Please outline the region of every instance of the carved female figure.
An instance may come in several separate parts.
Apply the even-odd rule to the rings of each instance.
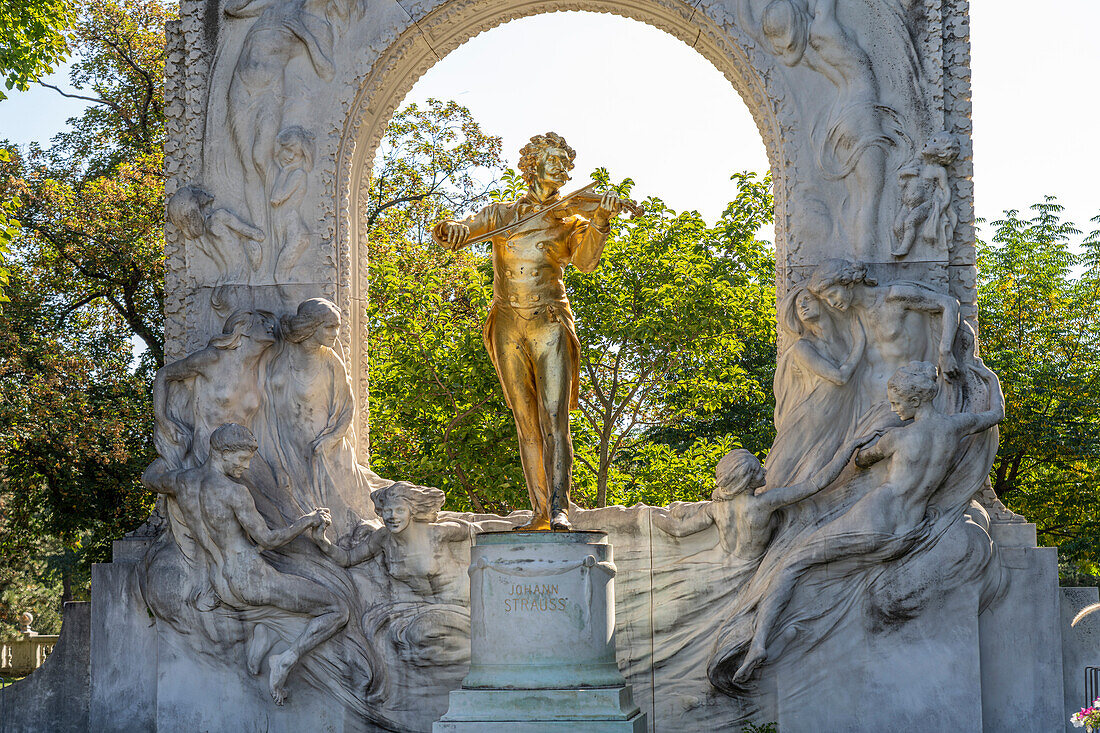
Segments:
[[[331,56],[332,29],[328,20],[312,12],[314,0],[232,0],[225,8],[226,15],[242,18],[260,15],[246,35],[228,90],[228,121],[231,135],[244,171],[244,189],[251,218],[266,225],[268,219],[267,200],[271,189],[276,137],[282,126],[284,106],[286,101],[287,69],[293,59],[305,54],[318,77],[326,81],[333,80],[335,69]]]
[[[220,425],[234,423],[251,427],[262,403],[263,391],[260,366],[263,355],[275,341],[276,321],[272,314],[261,311],[236,311],[226,321],[221,334],[210,339],[206,347],[158,370],[153,385],[153,396],[155,420],[154,440],[159,453],[174,468],[199,466],[207,457],[210,435]],[[185,393],[172,397],[172,385],[189,383]]]
[[[314,539],[327,555],[344,567],[357,565],[375,557],[380,557],[388,577],[407,586],[419,597],[437,602],[450,600],[464,603],[466,599],[446,590],[457,581],[444,560],[448,552],[448,543],[471,543],[475,526],[469,522],[437,521],[438,514],[445,500],[444,493],[440,489],[418,486],[405,482],[397,482],[385,488],[372,491],[371,499],[384,524],[347,550],[328,542],[322,527],[314,533]],[[512,523],[502,520],[491,523],[496,529],[511,529]]]
[[[301,210],[308,184],[308,172],[313,168],[313,134],[299,126],[293,126],[282,131],[276,141],[276,159],[279,169],[274,181],[270,197],[272,209],[272,226],[275,249],[270,272],[273,283],[286,283],[296,263],[309,248],[311,241],[311,233],[302,216]]]
[[[372,516],[367,494],[370,482],[381,480],[359,465],[355,459],[353,424],[355,409],[350,380],[341,357],[334,351],[341,323],[339,311],[331,301],[315,298],[300,303],[296,315],[281,320],[282,342],[268,365],[266,385],[268,414],[263,448],[272,463],[280,484],[294,496],[300,507],[326,506],[332,510],[334,531],[339,535],[346,533],[363,517]]]
[[[837,0],[774,0],[764,8],[761,18],[763,35],[775,55],[785,64],[792,67],[801,64],[823,75],[837,88],[838,95],[821,129],[820,123],[815,125],[814,135],[819,145],[818,161],[827,178],[834,180],[848,179],[849,211],[856,224],[853,236],[855,251],[863,257],[873,257],[878,236],[879,209],[885,180],[887,152],[893,141],[884,131],[884,108],[881,104],[878,84],[868,54],[837,18]]]
[[[937,393],[936,366],[926,362],[913,362],[898,369],[889,380],[888,393],[890,406],[906,424],[886,431],[876,443],[859,449],[854,458],[858,467],[867,468],[878,462],[884,462],[884,482],[870,489],[842,514],[820,526],[800,542],[797,549],[780,568],[768,568],[768,591],[759,602],[751,643],[731,682],[744,683],[759,665],[771,656],[770,641],[774,630],[799,581],[809,568],[859,556],[888,552],[881,560],[899,557],[927,534],[934,518],[928,514],[931,501],[956,466],[956,458],[965,448],[964,439],[995,427],[1004,417],[1004,401],[997,378],[986,369],[983,375],[988,382],[990,410],[944,415],[932,404]],[[936,499],[942,507],[961,512],[977,487],[964,481]]]
[[[858,320],[867,334],[866,369],[861,371],[861,390],[869,399],[878,400],[885,392],[887,381],[896,369],[914,360],[937,360],[942,375],[953,376],[958,372],[952,349],[960,321],[958,300],[917,283],[898,281],[880,285],[868,275],[865,265],[838,259],[829,259],[817,267],[808,284],[808,289],[839,315]]]
[[[901,207],[894,223],[894,233],[897,239],[891,253],[896,257],[906,257],[918,240],[927,245],[938,256],[946,258],[952,235],[958,223],[958,217],[952,205],[952,196],[947,169],[959,156],[960,144],[956,136],[942,131],[931,137],[921,152],[920,159],[914,161],[899,172],[901,187]]]
[[[869,436],[859,441],[851,442],[809,480],[756,494],[756,490],[764,487],[766,478],[765,469],[751,452],[739,449],[727,454],[719,463],[716,470],[717,483],[711,502],[675,503],[664,513],[654,513],[653,525],[672,536],[683,536],[701,531],[712,524],[716,526],[723,549],[739,560],[749,562],[759,559],[767,549],[778,526],[777,515],[780,509],[808,498],[836,480],[857,449],[878,436]]]
[[[786,295],[778,306],[779,326],[792,341],[781,354],[774,382],[776,401],[775,416],[777,435],[767,459],[769,479],[773,485],[781,486],[805,480],[828,462],[844,442],[845,434],[838,426],[854,426],[869,401],[860,399],[858,383],[852,379],[864,356],[866,337],[861,323],[847,319],[845,332],[841,331],[823,303],[807,288],[797,288]]]

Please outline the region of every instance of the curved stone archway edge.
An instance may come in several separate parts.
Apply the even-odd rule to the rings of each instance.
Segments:
[[[858,107],[858,94],[833,87],[823,73],[781,63],[763,43],[759,26],[744,28],[746,2],[689,3],[667,0],[559,2],[449,0],[423,3],[381,3],[356,18],[330,21],[336,67],[332,81],[299,83],[300,100],[288,99],[282,125],[298,124],[313,132],[316,149],[302,206],[315,226],[315,249],[294,268],[258,285],[244,277],[211,278],[170,220],[167,229],[167,337],[169,353],[176,357],[202,346],[235,304],[290,305],[305,295],[325,295],[339,304],[347,325],[341,335],[349,370],[356,381],[361,456],[367,454],[367,401],[365,309],[368,289],[365,238],[361,203],[375,149],[393,111],[418,78],[442,58],[473,36],[516,18],[565,10],[595,11],[635,19],[670,33],[698,51],[728,78],[755,118],[768,153],[776,196],[777,277],[780,295],[826,256],[843,256],[875,263],[960,298],[967,318],[974,317],[974,241],[971,170],[967,3],[926,0],[912,4],[904,26],[875,6],[899,6],[897,0],[861,0],[843,5],[850,35],[866,52],[881,94],[876,102],[895,110],[901,128],[889,146],[882,219],[893,219],[894,171],[906,163],[922,140],[943,129],[959,137],[962,152],[948,170],[957,221],[947,252],[913,252],[902,260],[890,256],[888,242],[877,242],[873,252],[858,252],[840,210],[852,204],[845,180],[830,180],[819,171],[816,137],[843,105]],[[227,94],[253,17],[229,18],[200,0],[184,1],[178,26],[170,28],[168,90],[171,137],[166,152],[170,194],[184,185],[202,185],[226,209],[250,221],[240,170],[245,166],[227,128]],[[905,72],[906,54],[919,56],[921,68],[918,87],[904,89]],[[296,57],[298,77],[312,72]],[[293,83],[281,91],[293,98]]]

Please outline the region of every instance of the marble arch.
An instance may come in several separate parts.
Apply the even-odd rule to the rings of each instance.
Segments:
[[[367,284],[363,201],[365,188],[376,148],[397,105],[425,72],[469,39],[512,20],[556,11],[587,11],[605,13],[640,21],[671,34],[697,51],[721,71],[748,106],[764,140],[776,186],[777,248],[783,253],[786,242],[785,213],[789,154],[785,153],[783,126],[792,129],[797,123],[794,111],[779,101],[790,96],[783,79],[772,72],[769,58],[757,52],[753,41],[735,28],[724,30],[704,14],[674,0],[657,0],[556,2],[513,0],[506,2],[470,2],[448,3],[426,15],[396,39],[367,71],[350,109],[340,142],[334,200],[349,204],[337,217],[338,280],[341,284],[341,307],[349,316],[348,349],[350,373],[366,373],[366,331],[364,325]],[[367,384],[364,377],[357,397],[360,405],[368,405]],[[360,436],[368,435],[366,410],[360,420]],[[360,450],[365,459],[368,451],[364,440]]]

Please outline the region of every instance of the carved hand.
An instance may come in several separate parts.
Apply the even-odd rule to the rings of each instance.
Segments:
[[[940,373],[946,377],[957,377],[959,372],[957,362],[953,354],[949,351],[941,354],[939,364]]]

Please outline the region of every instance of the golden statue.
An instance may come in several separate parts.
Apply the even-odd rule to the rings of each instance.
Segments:
[[[573,167],[575,151],[555,132],[535,136],[522,150],[519,168],[529,186],[526,194],[515,202],[492,204],[461,221],[446,220],[436,224],[431,231],[436,242],[452,251],[479,241],[492,241],[495,295],[483,331],[484,343],[497,372],[507,402],[516,420],[521,460],[534,516],[521,530],[568,530],[573,454],[569,428],[569,411],[577,408],[579,384],[579,343],[563,281],[564,267],[571,262],[581,271],[591,272],[598,266],[610,229],[610,219],[626,208],[636,216],[642,212],[634,203],[610,193],[601,195],[592,192],[593,184],[564,198],[559,193]]]

